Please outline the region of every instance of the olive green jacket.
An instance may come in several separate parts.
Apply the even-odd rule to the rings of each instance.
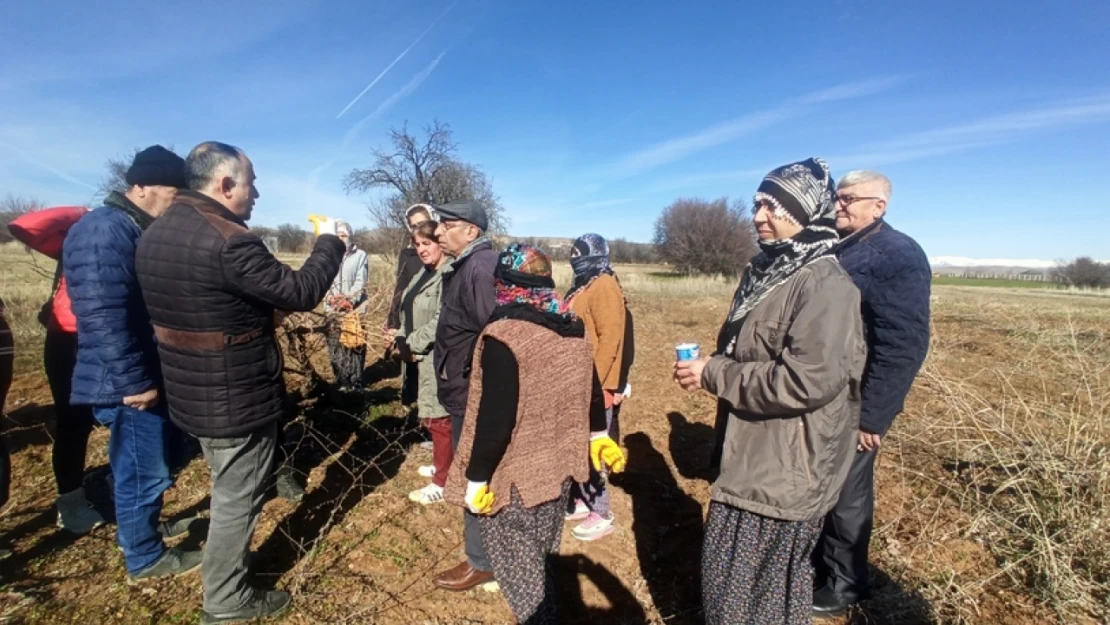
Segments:
[[[860,310],[860,294],[847,273],[831,255],[803,267],[752,309],[744,322],[732,356],[714,355],[703,370],[702,386],[719,398],[718,429],[723,428],[723,446],[719,476],[712,488],[711,499],[765,516],[790,521],[820,520],[835,504],[857,449],[860,407],[860,383],[866,357]]]
[[[433,352],[436,330],[439,318],[443,271],[450,266],[450,262],[444,262],[439,269],[433,270],[434,275],[423,284],[413,300],[411,312],[402,305],[400,313],[400,327],[397,333],[398,338],[403,337],[412,353],[417,357],[418,381],[417,403],[419,417],[430,418],[447,416],[447,412],[440,404],[437,397],[437,388]],[[414,276],[402,295],[402,303],[408,298],[410,290],[414,289],[429,270],[425,268]],[[406,334],[405,329],[408,325],[408,317],[411,313],[412,317],[412,331]],[[403,380],[403,385],[412,381]]]

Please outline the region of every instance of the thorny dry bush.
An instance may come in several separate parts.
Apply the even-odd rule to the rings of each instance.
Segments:
[[[455,549],[444,550],[427,536],[397,520],[395,515],[382,515],[373,520],[373,527],[346,517],[364,498],[376,496],[375,490],[393,478],[413,445],[422,439],[421,426],[396,405],[396,391],[389,387],[341,397],[328,389],[331,376],[326,336],[344,317],[330,313],[310,312],[293,314],[285,319],[279,336],[285,356],[286,375],[292,398],[299,403],[299,417],[286,428],[286,448],[297,450],[292,464],[302,461],[324,468],[321,485],[309,493],[292,518],[283,519],[274,533],[282,542],[276,549],[267,551],[269,561],[277,560],[284,586],[301,597],[298,610],[319,622],[346,623],[374,622],[402,605],[411,615],[413,608],[407,604],[408,591],[445,563],[438,558],[417,572],[406,565],[430,552],[454,553]],[[371,385],[379,375],[396,375],[396,370],[379,373],[376,369],[390,369],[390,363],[380,361],[387,343],[381,332],[392,294],[390,283],[375,280],[368,289],[368,301],[359,311],[368,339],[366,362]],[[406,571],[406,580],[399,588],[395,579],[381,577],[379,570],[359,570],[351,565],[364,552]],[[328,593],[333,586],[356,590],[344,602],[344,609],[337,615],[335,597]],[[386,554],[374,539],[383,533],[396,534]],[[281,574],[282,559],[292,560],[292,568]],[[430,612],[425,616],[433,621],[439,616]]]
[[[930,358],[917,383],[925,398],[924,408],[900,423],[902,449],[925,452],[943,472],[902,467],[902,475],[916,494],[914,507],[932,506],[932,526],[920,533],[924,543],[954,538],[978,544],[993,557],[986,574],[960,575],[960,566],[948,567],[948,573],[926,581],[922,591],[941,620],[953,622],[983,622],[981,600],[1000,587],[1027,593],[1052,610],[1061,622],[1110,621],[1110,434],[1110,345],[1105,320],[1070,314],[1065,308],[1038,309],[1028,303],[1004,305],[989,301],[963,310],[945,301],[945,313],[979,336],[947,331],[934,337]],[[897,521],[876,532],[878,537],[894,533]],[[949,505],[936,507],[936,498],[920,494],[940,495]],[[962,358],[968,352],[983,351],[981,359]],[[978,363],[969,370],[966,361]]]

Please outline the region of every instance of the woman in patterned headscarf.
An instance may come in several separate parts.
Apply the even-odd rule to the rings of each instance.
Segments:
[[[619,473],[626,463],[622,451],[607,434],[603,398],[582,321],[569,312],[555,290],[549,259],[540,249],[524,244],[512,244],[499,257],[494,275],[498,305],[476,343],[467,411],[447,485],[446,499],[479,515],[482,539],[496,578],[519,623],[542,624],[555,623],[555,582],[546,559],[558,549],[570,484],[587,479],[587,463]]]
[[[859,292],[832,252],[836,244],[834,192],[827,165],[817,158],[776,168],[766,176],[754,197],[753,212],[762,251],[748,265],[719,335],[716,353],[711,357],[675,363],[675,378],[687,391],[703,388],[718,397],[718,443],[722,448],[719,477],[713,484],[702,555],[702,597],[707,625],[742,624],[809,624],[811,620],[813,571],[810,556],[820,534],[824,515],[834,506],[851,463],[859,417],[859,387],[865,359]]]
[[[583,322],[594,353],[594,366],[603,389],[608,429],[611,437],[619,441],[619,427],[616,413],[622,400],[625,385],[622,377],[626,335],[626,304],[622,288],[611,267],[608,243],[598,234],[589,233],[578,238],[573,244],[570,261],[575,276],[566,298],[568,306]],[[599,540],[615,531],[614,517],[610,509],[610,497],[604,478],[592,470],[588,482],[573,485],[566,520],[582,522],[572,529],[572,536],[583,541]]]

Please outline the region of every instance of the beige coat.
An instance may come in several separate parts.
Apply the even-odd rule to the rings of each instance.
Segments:
[[[702,386],[720,398],[718,424],[725,423],[720,475],[712,487],[711,499],[768,517],[790,521],[819,520],[835,505],[856,450],[860,405],[860,382],[867,354],[862,329],[859,292],[836,258],[827,256],[803,268],[771,292],[749,314],[743,325],[732,357],[714,355],[702,373]]]

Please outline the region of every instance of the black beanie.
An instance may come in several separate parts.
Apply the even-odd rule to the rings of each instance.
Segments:
[[[168,186],[178,188],[185,188],[185,161],[181,157],[159,145],[154,145],[137,153],[132,164],[126,174],[125,180],[129,185],[150,186]]]

